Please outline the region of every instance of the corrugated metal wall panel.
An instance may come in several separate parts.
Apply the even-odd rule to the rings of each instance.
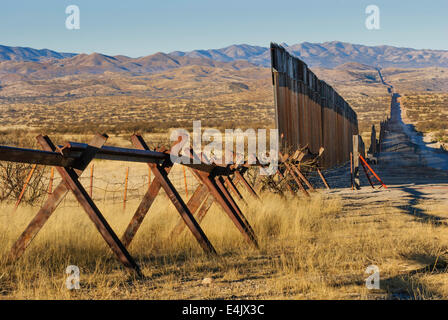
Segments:
[[[349,160],[349,155],[353,143],[352,136],[358,133],[358,126],[356,114],[343,98],[330,86],[323,81],[319,80],[303,61],[291,55],[283,48],[275,44],[271,44],[271,58],[275,97],[277,125],[280,135],[284,134],[281,146],[294,149],[308,145],[312,153],[318,153],[321,146],[325,148],[322,161],[322,166],[331,167],[342,164]]]

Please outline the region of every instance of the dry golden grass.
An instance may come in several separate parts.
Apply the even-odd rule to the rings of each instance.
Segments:
[[[416,222],[396,210],[383,206],[372,208],[365,207],[347,211],[343,206],[340,197],[316,193],[311,199],[285,198],[270,194],[263,194],[263,204],[250,199],[248,206],[241,205],[259,239],[260,249],[256,250],[247,245],[228,217],[214,205],[202,223],[203,229],[219,253],[219,258],[206,257],[187,229],[177,240],[168,239],[169,232],[177,221],[178,215],[165,196],[158,198],[130,247],[130,251],[142,267],[147,278],[143,280],[132,280],[119,264],[81,208],[62,208],[56,211],[20,260],[15,265],[7,265],[6,258],[9,248],[36,212],[35,208],[24,207],[12,215],[10,206],[3,205],[0,215],[0,292],[4,298],[31,299],[273,299],[364,299],[391,298],[447,298],[448,287],[445,274],[437,273],[439,265],[444,266],[444,255],[448,248],[448,237],[443,229],[431,224]],[[99,205],[118,235],[122,233],[137,205],[136,201],[129,204],[124,214],[120,206]],[[365,268],[372,264],[379,265],[381,274],[381,290],[368,291],[365,286]],[[78,265],[81,271],[81,290],[70,291],[65,288],[65,268],[69,265]],[[214,279],[210,285],[200,284],[206,276]],[[424,272],[409,272],[427,266],[431,269]]]
[[[218,101],[207,99],[153,99],[128,96],[110,97],[95,97],[85,98],[53,104],[0,104],[0,122],[5,126],[18,129],[22,128],[61,133],[90,133],[95,132],[101,128],[110,133],[132,132],[136,131],[151,132],[163,132],[172,127],[191,127],[194,120],[201,120],[204,125],[232,128],[232,127],[257,123],[263,128],[273,124],[274,114],[273,103],[270,97],[261,102],[259,98],[253,98],[258,93],[254,91],[247,96],[241,94],[233,98],[228,96]]]
[[[409,92],[404,94],[401,99],[403,108],[405,112],[403,116],[404,120],[415,125],[416,130],[425,133],[431,140],[446,144],[448,144],[448,93],[427,93]]]
[[[167,238],[179,216],[165,196],[158,197],[129,250],[141,266],[147,279],[133,280],[117,261],[81,208],[69,197],[67,205],[59,208],[32,243],[22,258],[14,265],[6,264],[6,257],[9,249],[38,209],[23,206],[13,215],[11,205],[2,204],[0,214],[0,293],[2,298],[51,299],[341,299],[415,298],[419,299],[448,298],[448,282],[444,273],[448,240],[445,227],[412,219],[388,201],[362,203],[319,192],[310,199],[283,197],[263,193],[263,204],[250,200],[248,205],[240,204],[260,241],[260,251],[250,248],[227,216],[214,205],[202,224],[205,232],[219,253],[219,258],[206,257],[189,232],[185,231],[179,239],[174,240]],[[24,139],[32,127],[37,132],[50,133],[57,143],[71,140],[88,142],[91,132],[102,130],[111,134],[108,144],[130,147],[129,134],[137,130],[146,131],[145,138],[153,147],[159,143],[167,144],[165,131],[170,127],[190,125],[192,120],[202,119],[208,125],[234,127],[253,126],[254,119],[262,126],[272,127],[274,117],[270,77],[267,71],[266,79],[256,80],[249,91],[234,92],[228,88],[215,97],[201,99],[187,88],[188,98],[172,97],[161,99],[139,96],[95,96],[57,102],[9,103],[0,106],[3,116],[0,120],[9,131],[0,136],[2,144],[28,146],[30,142]],[[371,124],[380,120],[388,113],[390,100],[383,85],[362,84],[358,88],[352,83],[335,87],[353,106],[358,113],[362,133],[368,136]],[[103,203],[96,191],[94,198],[118,235],[122,234],[138,204],[136,199],[129,202],[126,211],[122,212],[122,204],[107,199]],[[95,162],[97,176],[123,182],[124,165]],[[381,273],[381,290],[370,291],[365,288],[365,268],[372,264],[378,265]],[[78,265],[81,271],[81,290],[67,291],[65,269],[69,265]],[[415,207],[429,215],[447,216],[444,203],[430,204],[422,200]],[[131,174],[143,177],[147,171],[147,166],[131,166]],[[205,277],[213,277],[213,282],[207,286],[200,284]],[[99,180],[94,187],[104,187]]]
[[[426,68],[388,68],[382,69],[383,76],[387,79],[386,81],[392,84],[397,92],[403,92],[444,92],[448,92],[448,69],[439,67],[428,67]]]
[[[108,133],[140,131],[163,131],[171,127],[191,126],[193,120],[202,120],[206,125],[220,126],[226,121],[228,126],[257,122],[264,126],[273,124],[274,114],[270,68],[246,68],[238,71],[218,68],[205,68],[194,66],[141,76],[132,76],[119,73],[82,77],[68,77],[28,82],[21,81],[1,88],[0,99],[0,122],[5,126],[11,126],[15,128],[44,128],[59,132],[84,133],[91,132],[100,126],[107,129]]]
[[[100,127],[109,133],[141,131],[145,132],[164,131],[168,128],[190,126],[193,120],[202,120],[203,124],[216,127],[273,127],[275,116],[271,73],[269,68],[252,68],[235,71],[223,71],[200,74],[181,68],[143,77],[131,77],[119,74],[89,76],[85,79],[68,77],[49,80],[41,80],[28,83],[21,82],[2,89],[2,96],[0,100],[0,122],[5,126],[61,133],[93,133]],[[362,133],[369,131],[372,124],[376,124],[386,116],[389,106],[386,89],[379,81],[376,70],[354,70],[324,69],[314,68],[318,76],[333,86],[352,106],[358,114]],[[107,90],[98,89],[98,86],[106,86]]]
[[[163,131],[171,127],[191,126],[191,121],[201,119],[205,125],[220,127],[245,126],[272,127],[275,120],[271,73],[269,68],[247,68],[240,70],[190,66],[142,76],[132,76],[120,73],[110,73],[103,75],[70,76],[47,80],[21,81],[3,86],[0,97],[0,121],[2,125],[15,128],[43,130],[61,133],[92,133],[100,127],[109,133],[117,133],[139,131],[148,132]],[[333,86],[350,104],[358,115],[360,131],[366,137],[372,124],[378,125],[389,113],[390,100],[385,87],[381,82],[375,68],[360,69],[352,65],[348,64],[334,69],[312,68],[318,77]],[[408,69],[386,68],[381,71],[388,82],[392,83],[398,92],[446,92],[448,85],[447,68],[430,68]],[[440,109],[440,104],[434,107]]]

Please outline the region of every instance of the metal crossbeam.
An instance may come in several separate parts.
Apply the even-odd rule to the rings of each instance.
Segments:
[[[65,167],[69,167],[82,170],[85,168],[85,164],[80,158],[83,153],[89,146],[88,144],[72,142],[68,142],[66,145],[58,147],[58,151],[46,151],[5,146],[0,146],[0,161],[5,161]],[[104,146],[95,153],[94,159],[99,159],[119,161],[160,164],[173,159],[174,161],[196,170],[222,175],[228,175],[232,174],[232,170],[224,166],[220,166],[215,164],[199,163],[190,163],[191,158],[175,156],[171,157],[169,154],[162,152],[149,150],[142,150],[125,148],[108,146]]]
[[[155,178],[127,229],[123,237],[126,244],[129,244],[137,231],[159,191],[162,187],[179,213],[184,223],[191,231],[193,235],[206,253],[215,255],[216,251],[197,222],[194,218],[192,213],[189,208],[184,202],[179,194],[167,176],[172,164],[171,162],[165,161],[167,162],[161,165],[148,163],[151,170],[155,176]],[[132,135],[132,141],[135,146],[143,150],[148,150],[149,148],[143,139],[140,135]]]

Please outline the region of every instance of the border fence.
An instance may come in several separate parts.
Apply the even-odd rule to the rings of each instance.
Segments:
[[[282,139],[281,144],[284,149],[295,149],[308,146],[312,153],[319,154],[320,148],[325,148],[322,155],[321,166],[328,168],[345,163],[350,160],[349,155],[352,148],[352,136],[358,134],[358,126],[357,115],[345,100],[329,85],[316,77],[304,62],[288,53],[284,48],[271,42],[271,57],[272,77],[274,88],[274,95],[276,114],[276,124]]]
[[[201,150],[197,153],[191,149],[188,155],[174,156],[166,146],[151,150],[141,135],[135,134],[130,138],[134,148],[125,148],[105,145],[109,136],[97,134],[87,143],[67,142],[63,145],[55,145],[48,136],[38,135],[37,141],[41,149],[28,149],[0,145],[0,161],[4,161],[32,165],[32,170],[27,175],[16,208],[37,165],[53,167],[48,180],[48,194],[34,217],[14,244],[9,253],[8,262],[18,260],[54,212],[63,203],[70,192],[84,210],[120,262],[133,273],[142,277],[141,269],[127,250],[156,198],[163,193],[178,211],[180,217],[169,237],[173,239],[185,229],[189,230],[205,253],[213,256],[217,253],[199,224],[214,203],[226,214],[250,245],[258,249],[258,242],[254,231],[242,211],[239,202],[247,203],[238,188],[242,188],[258,201],[262,201],[255,188],[256,178],[251,184],[248,180],[249,169],[266,166],[253,154],[249,154],[257,160],[255,164],[246,162],[224,165],[209,163]],[[282,138],[282,146],[285,150],[280,150],[277,171],[262,182],[272,191],[283,190],[308,197],[316,190],[306,176],[316,171],[326,189],[331,189],[319,168],[336,166],[352,159],[360,159],[367,176],[366,165],[378,181],[382,183],[364,160],[363,144],[361,139],[355,154],[351,155],[354,136],[358,134],[357,115],[330,85],[318,79],[305,63],[287,53],[285,49],[275,44],[271,44],[272,70],[276,109],[276,122]],[[122,193],[123,209],[131,196],[142,199],[120,239],[96,205],[99,200],[114,202],[118,189]],[[95,175],[93,159],[147,164],[148,171],[138,185],[131,184],[133,172],[126,163],[123,167],[124,179],[114,184],[119,188],[111,190],[108,181]],[[190,192],[187,185],[187,170],[196,181]],[[181,164],[182,175],[170,174],[175,164]],[[83,186],[82,175],[83,171],[91,172]],[[103,188],[104,197],[98,198],[98,188]],[[185,195],[177,190],[185,189]],[[106,195],[112,191],[112,199]],[[200,161],[192,163],[193,158]],[[54,176],[56,171],[60,178]]]
[[[80,176],[78,179],[88,192],[90,197],[97,203],[108,204],[122,204],[124,207],[127,202],[140,199],[149,187],[154,177],[150,171],[144,171],[143,168],[135,166],[130,167],[123,161],[123,169],[112,174],[107,174],[108,167],[103,168],[100,163],[90,165],[85,171],[84,176]],[[15,210],[20,204],[39,208],[43,206],[47,197],[53,193],[53,186],[58,185],[63,179],[54,173],[54,168],[38,167],[45,171],[40,175],[33,174],[36,165],[23,168],[28,171],[27,179],[23,184],[10,186],[3,189],[9,189],[14,188],[22,191],[17,199],[15,194],[9,194],[9,198],[1,199],[6,202],[11,201],[15,201]],[[174,166],[169,175],[171,181],[181,195],[187,199],[198,184],[189,170],[183,172],[181,168]],[[73,195],[68,194],[58,208],[69,208],[80,207]],[[1,179],[5,174],[0,166]],[[2,178],[1,183],[6,182]],[[38,196],[34,196],[37,192]]]
[[[124,148],[104,145],[109,136],[97,135],[88,143],[68,142],[61,146],[54,145],[49,137],[40,135],[36,138],[42,150],[0,146],[0,161],[4,161],[54,167],[61,179],[57,181],[51,173],[48,183],[50,192],[32,220],[14,244],[8,256],[8,261],[14,262],[20,257],[56,209],[64,200],[70,191],[92,221],[106,242],[124,266],[142,277],[140,268],[129,253],[127,249],[152,205],[162,189],[181,217],[170,235],[171,238],[178,236],[185,228],[189,229],[206,254],[216,255],[216,251],[201,228],[200,223],[214,202],[231,220],[249,244],[258,249],[257,238],[249,222],[244,215],[236,200],[246,202],[238,188],[238,184],[259,201],[261,200],[257,193],[244,176],[250,167],[264,166],[258,161],[253,165],[248,163],[223,165],[210,164],[203,160],[203,154],[195,154],[192,149],[189,156],[172,156],[168,148],[160,147],[151,151],[141,135],[136,135],[130,137],[135,149]],[[93,198],[94,182],[94,170],[90,165],[90,188],[86,189],[81,180],[82,173],[87,170],[93,159],[98,159],[139,163],[147,163],[153,179],[148,175],[148,186],[121,239],[114,232],[98,208]],[[304,150],[296,150],[293,155],[283,154],[276,175],[278,184],[285,184],[294,195],[298,190],[307,197],[314,188],[301,170],[301,163],[306,162],[316,162],[315,156]],[[188,192],[185,188],[185,196],[181,196],[169,175],[175,163],[179,163],[192,174],[197,183],[190,197],[186,196]],[[125,176],[124,207],[126,203],[130,170],[126,167]],[[322,173],[316,168],[325,186],[329,188]],[[179,160],[191,160],[195,158],[201,160],[199,164]],[[186,187],[186,173],[183,177]]]

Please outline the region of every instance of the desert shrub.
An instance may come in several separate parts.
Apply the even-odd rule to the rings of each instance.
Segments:
[[[27,177],[32,169],[32,165],[12,162],[0,162],[0,201],[17,201],[26,181]],[[37,166],[34,171],[32,176],[27,186],[26,192],[23,194],[22,202],[32,205],[36,203],[42,196],[46,194],[46,180],[44,176],[44,167]]]

